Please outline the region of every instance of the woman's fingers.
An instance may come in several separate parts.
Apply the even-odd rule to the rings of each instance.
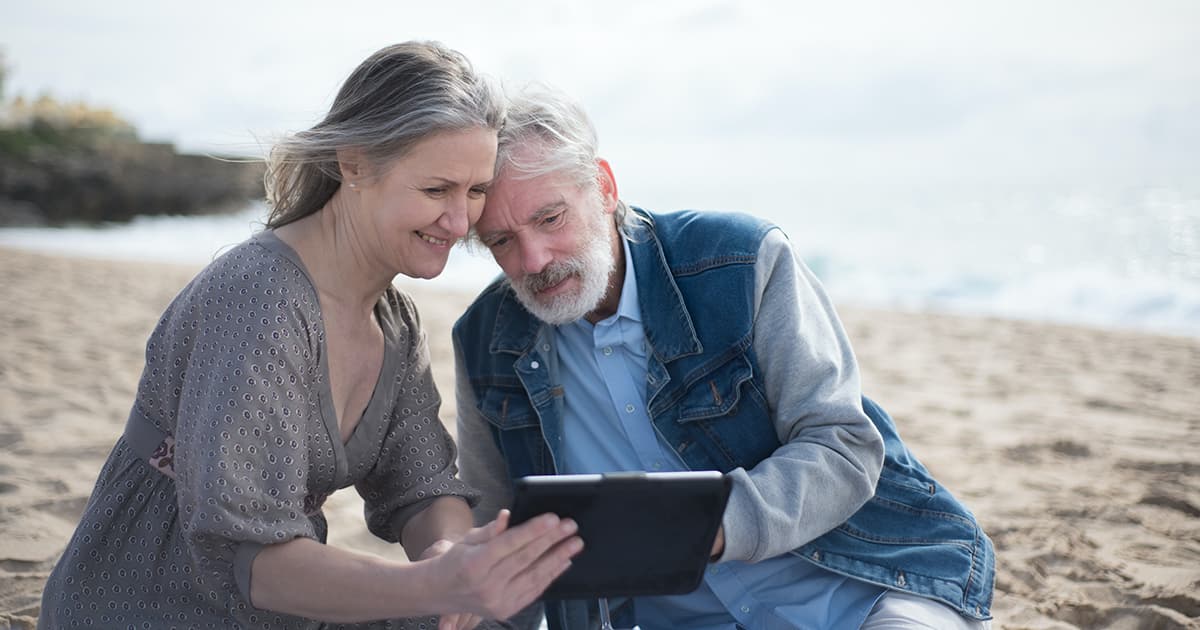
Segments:
[[[511,529],[496,540],[494,544],[508,543],[513,546],[502,547],[503,553],[494,570],[497,576],[509,580],[522,578],[537,581],[545,581],[546,585],[569,566],[569,560],[582,549],[582,541],[575,535],[578,529],[574,520],[566,519],[555,522],[551,520],[527,531],[521,531],[524,525]],[[506,542],[504,537],[512,537]]]
[[[571,558],[582,550],[583,542],[576,534],[578,528],[573,520],[560,518],[553,514],[540,515],[518,526],[509,527],[509,513],[502,510],[494,521],[466,533],[458,543],[431,559],[450,571],[445,577],[452,591],[457,591],[449,608],[463,612],[445,616],[439,621],[439,630],[475,626],[480,619],[465,619],[466,610],[486,618],[506,619],[535,601],[550,584],[570,566]]]
[[[509,510],[501,510],[495,519],[483,526],[470,529],[461,539],[460,542],[471,545],[478,545],[483,544],[495,537],[507,529],[510,515]]]
[[[534,537],[527,539],[514,528],[505,534],[512,534],[514,539],[523,540],[525,544],[502,556],[493,568],[492,574],[502,588],[502,592],[497,594],[505,609],[499,618],[506,618],[534,602],[553,581],[570,567],[572,558],[583,549],[583,541],[576,535],[577,525],[570,519],[554,523],[552,528],[542,531]],[[496,543],[504,542],[497,538]]]
[[[570,566],[570,559],[582,549],[583,543],[576,535],[578,525],[571,519],[563,520],[552,514],[544,514],[518,526],[502,529],[507,523],[507,514],[502,514],[496,521],[480,529],[484,531],[469,533],[463,540],[483,540],[494,531],[498,534],[466,551],[462,567],[464,580],[476,594],[479,608],[471,606],[471,610],[482,610],[486,617],[504,619],[516,613],[537,599],[553,580]]]
[[[439,620],[438,630],[472,630],[482,622],[482,617],[468,613],[457,613],[450,615],[442,615]]]
[[[508,596],[520,604],[517,611],[536,601],[551,583],[571,566],[571,559],[583,549],[584,542],[576,535],[561,541],[539,556],[535,561],[525,565],[508,581],[509,591]]]

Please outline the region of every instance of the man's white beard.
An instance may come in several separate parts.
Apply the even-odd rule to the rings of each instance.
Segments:
[[[559,325],[575,321],[595,310],[607,292],[609,279],[616,265],[612,247],[612,232],[608,227],[609,215],[598,211],[582,236],[585,247],[579,254],[570,258],[551,262],[541,273],[526,276],[520,283],[508,280],[521,304],[537,318],[551,325]],[[580,283],[577,291],[555,296],[546,302],[535,297],[538,290],[558,283],[572,275],[578,276]]]

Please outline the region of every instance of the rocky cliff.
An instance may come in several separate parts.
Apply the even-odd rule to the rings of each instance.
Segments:
[[[240,209],[250,200],[263,198],[263,163],[177,153],[172,145],[140,142],[132,139],[112,139],[108,141],[69,146],[41,145],[20,148],[0,147],[0,225],[53,225],[71,222],[125,221],[138,214],[195,214]]]

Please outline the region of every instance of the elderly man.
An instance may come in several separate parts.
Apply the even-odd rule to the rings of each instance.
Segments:
[[[890,416],[861,393],[858,367],[845,332],[821,287],[777,227],[748,215],[704,212],[653,213],[622,203],[610,164],[597,155],[596,134],[581,107],[558,93],[518,95],[501,136],[498,168],[475,232],[506,276],[484,290],[454,327],[461,474],[486,496],[479,515],[490,517],[512,500],[511,480],[524,475],[621,471],[720,470],[733,479],[733,489],[705,578],[697,591],[686,595],[636,598],[618,608],[618,622],[650,628],[987,628],[994,573],[993,547],[970,512],[933,479],[900,440]],[[546,602],[549,628],[586,628],[594,622],[587,602]]]

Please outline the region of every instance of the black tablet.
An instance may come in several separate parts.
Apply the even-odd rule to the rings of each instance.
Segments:
[[[717,471],[698,472],[585,474],[579,475],[531,476],[516,479],[511,523],[516,524],[548,511],[576,520],[585,549],[573,559],[572,566],[550,586],[544,597],[551,599],[571,599],[688,593],[696,589],[702,579],[730,492],[731,481]]]

